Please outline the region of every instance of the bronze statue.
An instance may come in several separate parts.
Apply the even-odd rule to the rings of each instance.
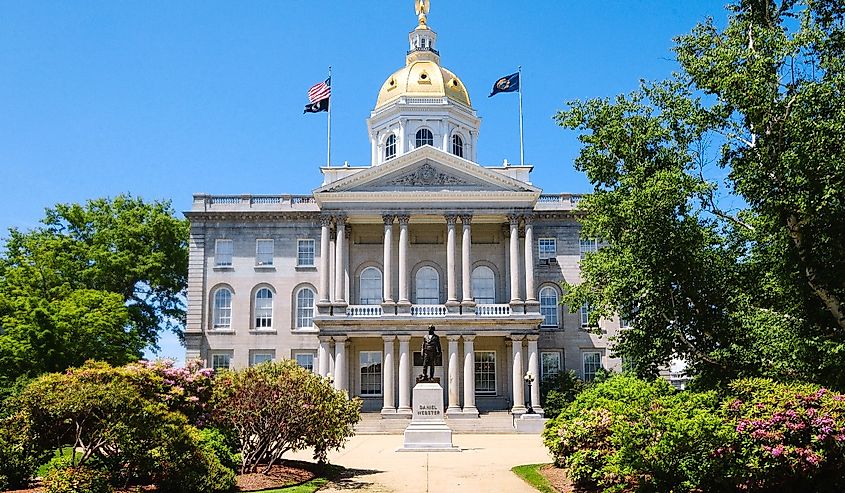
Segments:
[[[434,377],[434,374],[436,362],[441,353],[441,347],[439,337],[434,333],[435,328],[432,324],[429,328],[429,333],[423,339],[421,352],[423,356],[423,379],[431,381]],[[430,374],[428,371],[430,368]]]

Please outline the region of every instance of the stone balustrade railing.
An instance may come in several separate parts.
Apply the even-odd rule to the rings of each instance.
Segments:
[[[357,318],[380,317],[383,313],[381,305],[349,305],[346,309],[346,316]]]
[[[477,304],[475,310],[476,315],[480,317],[489,317],[506,316],[511,315],[511,306],[508,304]]]
[[[448,311],[445,305],[411,305],[411,315],[415,317],[444,317],[447,315]]]
[[[197,211],[230,210],[261,209],[270,209],[274,210],[287,208],[316,207],[316,199],[310,195],[293,195],[289,194],[279,195],[253,195],[249,194],[239,195],[219,195],[197,194],[193,198],[192,210]]]

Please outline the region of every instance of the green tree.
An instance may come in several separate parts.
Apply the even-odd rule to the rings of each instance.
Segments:
[[[184,316],[183,294],[187,280],[187,221],[175,218],[169,202],[146,203],[141,199],[123,195],[110,199],[91,200],[84,204],[59,204],[47,211],[42,226],[26,232],[11,228],[0,259],[0,386],[7,386],[16,380],[80,365],[89,358],[119,364],[138,359],[144,347],[156,348],[161,327],[167,327],[181,334]]]
[[[675,41],[680,71],[663,83],[643,83],[638,91],[615,98],[573,102],[556,117],[561,126],[581,131],[582,150],[575,164],[594,184],[594,193],[584,200],[583,236],[602,238],[607,245],[582,261],[582,284],[570,288],[563,302],[576,307],[589,300],[595,318],[618,314],[634,323],[619,338],[616,351],[636,362],[639,375],[653,374],[674,355],[684,357],[701,382],[720,383],[742,375],[813,379],[837,388],[845,388],[845,371],[840,356],[845,349],[845,123],[845,5],[836,0],[740,0],[729,6],[727,25],[721,30],[710,19]],[[725,171],[723,184],[713,178],[712,162]]]

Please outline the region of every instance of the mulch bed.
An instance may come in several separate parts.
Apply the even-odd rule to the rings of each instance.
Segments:
[[[284,487],[304,483],[317,477],[317,465],[311,463],[296,461],[283,461],[283,463],[274,465],[267,475],[258,473],[238,475],[236,479],[237,485],[236,491],[251,492]],[[116,493],[152,493],[157,491],[156,487],[148,485],[116,490]],[[32,488],[6,491],[6,493],[43,493],[44,489],[36,483]]]
[[[557,491],[561,493],[574,493],[582,490],[576,490],[568,476],[565,469],[558,468],[551,464],[546,464],[539,468],[539,472],[548,480],[555,489]]]

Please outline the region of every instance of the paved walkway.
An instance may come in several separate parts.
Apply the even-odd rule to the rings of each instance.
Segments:
[[[403,443],[403,435],[370,435],[356,436],[349,440],[344,449],[329,454],[329,462],[351,469],[350,476],[324,488],[321,492],[342,492],[351,490],[384,493],[473,492],[537,492],[509,470],[512,466],[524,464],[552,462],[539,435],[453,435],[453,443],[461,448],[461,452],[426,453],[422,452],[395,452]],[[284,456],[291,459],[312,460],[310,450]]]

